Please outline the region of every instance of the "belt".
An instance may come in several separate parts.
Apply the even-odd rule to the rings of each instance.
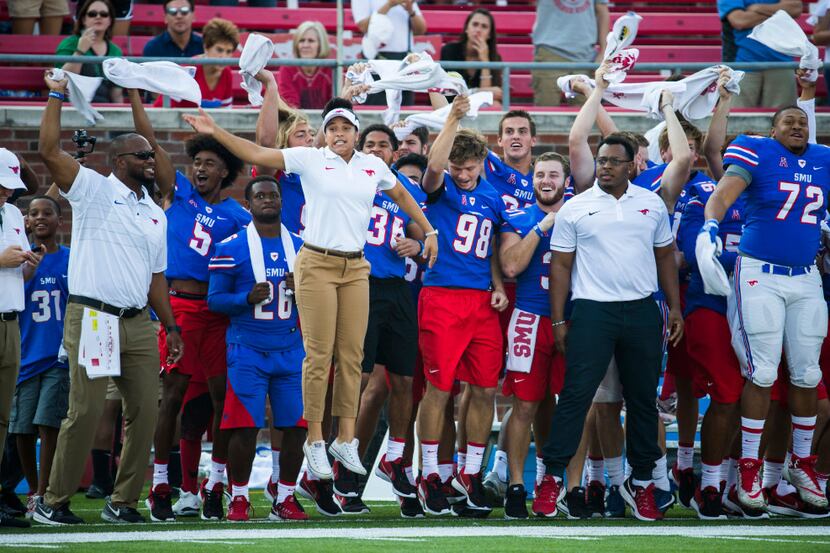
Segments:
[[[766,263],[761,265],[761,271],[764,273],[785,276],[797,276],[806,274],[810,272],[812,268],[811,266],[785,266]]]
[[[364,254],[363,250],[352,252],[346,252],[335,250],[317,247],[307,243],[304,243],[303,247],[313,251],[327,255],[348,259],[355,259],[362,258]]]
[[[0,313],[0,321],[13,321],[17,319],[18,317],[18,313],[13,311],[14,312],[8,312]]]
[[[201,294],[195,294],[181,291],[173,289],[169,289],[169,295],[175,297],[188,300],[203,300],[208,296]]]
[[[146,307],[138,308],[122,308],[111,305],[98,300],[82,296],[70,294],[68,297],[68,301],[86,306],[120,318],[132,318],[137,316],[143,312]]]

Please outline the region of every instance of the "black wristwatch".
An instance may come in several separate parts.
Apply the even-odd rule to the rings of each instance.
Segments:
[[[177,333],[181,334],[181,327],[177,325],[166,325],[165,328],[166,332],[169,334],[173,332],[177,332]]]

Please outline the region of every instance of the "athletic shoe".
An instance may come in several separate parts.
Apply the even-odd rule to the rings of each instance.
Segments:
[[[307,469],[315,475],[319,480],[331,480],[333,475],[331,466],[326,451],[325,442],[321,440],[311,443],[303,442],[303,450],[307,463]]]
[[[27,505],[24,505],[18,495],[12,490],[7,491],[3,489],[0,493],[0,505],[2,506],[1,510],[12,517],[20,517],[25,515],[27,511]]]
[[[100,515],[103,521],[113,523],[145,523],[146,519],[134,508],[128,506],[122,505],[117,506],[112,503],[111,498],[108,498]]]
[[[737,497],[742,506],[755,510],[765,510],[767,504],[761,488],[760,475],[760,471],[763,464],[761,460],[749,458],[740,458],[738,465],[738,476]]]
[[[200,514],[202,503],[201,499],[198,493],[193,493],[181,490],[179,498],[172,507],[172,510],[175,516],[180,517],[188,517],[197,516]]]
[[[558,514],[557,503],[562,490],[562,484],[561,480],[558,481],[551,475],[546,474],[536,489],[536,493],[532,505],[532,512],[538,516],[552,518]]]
[[[152,487],[144,504],[150,512],[151,521],[156,522],[175,522],[175,516],[172,508],[171,491],[169,484],[165,483]]]
[[[273,503],[277,497],[278,493],[278,489],[277,483],[272,482],[269,477],[268,483],[264,491],[264,496],[269,502]]]
[[[414,498],[398,497],[398,499],[400,506],[401,518],[423,518],[425,515],[424,511],[418,499]]]
[[[66,525],[73,525],[82,524],[84,521],[69,510],[69,503],[56,507],[52,507],[45,503],[42,496],[36,502],[32,520],[42,524],[57,526]]]
[[[584,487],[577,487],[567,491],[564,495],[559,497],[558,508],[571,520],[587,519],[591,518],[591,513],[588,508],[586,502],[586,491]]]
[[[461,501],[451,505],[451,514],[456,517],[475,519],[486,519],[492,511],[492,509],[475,509],[468,506],[466,498]]]
[[[592,481],[586,489],[586,506],[590,514],[591,518],[603,518],[605,511],[605,496],[606,492],[605,485],[598,481]]]
[[[32,519],[37,501],[41,496],[36,495],[32,494],[27,496],[27,500],[25,518],[29,520]]]
[[[501,480],[498,475],[497,471],[493,470],[486,475],[483,481],[483,487],[486,498],[493,504],[498,504],[502,503],[506,496],[506,492],[508,488],[508,482]]]
[[[94,483],[90,485],[85,493],[85,496],[90,499],[103,499],[110,495],[113,491],[111,486],[106,488]]]
[[[505,495],[504,504],[504,518],[508,520],[525,519],[529,516],[526,503],[527,495],[524,485],[520,484],[516,484],[508,487]]]
[[[447,502],[451,505],[462,502],[466,502],[466,496],[462,493],[456,490],[452,485],[455,476],[451,476],[445,481],[441,482],[441,490],[446,498]]]
[[[691,506],[697,513],[700,520],[724,520],[727,518],[723,511],[721,499],[722,494],[720,490],[710,486],[702,490],[698,486],[691,501]]]
[[[798,493],[794,492],[784,495],[779,495],[775,486],[765,489],[768,500],[768,512],[778,515],[812,519],[819,518],[825,518],[830,516],[830,512],[825,509],[818,508],[802,500]]]
[[[337,460],[332,464],[333,480],[333,490],[336,495],[343,497],[350,498],[359,497],[360,494],[358,478],[357,474],[345,468],[342,463]]]
[[[798,491],[799,496],[805,503],[821,509],[826,509],[828,506],[828,500],[817,479],[815,469],[815,464],[818,456],[798,457],[793,454],[788,465],[789,481]]]
[[[212,490],[207,490],[207,485],[208,479],[204,479],[200,488],[200,495],[203,503],[202,507],[201,516],[201,520],[213,520],[218,521],[224,519],[224,510],[223,503],[224,487],[223,483],[219,482],[215,484]]]
[[[752,509],[741,504],[738,498],[737,489],[737,485],[732,485],[729,491],[722,500],[723,508],[727,515],[732,514],[732,516],[749,520],[755,520],[768,519],[769,515],[766,510],[758,509]]]
[[[232,499],[228,507],[228,511],[227,520],[230,522],[244,522],[250,519],[251,504],[248,498],[241,496],[234,496]]]
[[[471,509],[492,511],[492,506],[485,496],[482,481],[481,473],[469,474],[462,470],[452,481],[453,488],[464,495],[467,503],[467,507]]]
[[[359,441],[354,437],[351,442],[340,442],[336,439],[329,445],[329,452],[333,458],[343,464],[344,468],[361,476],[365,476],[367,472],[361,461],[358,450]]]
[[[393,493],[399,497],[417,499],[417,490],[415,486],[411,484],[401,460],[393,461],[388,461],[385,453],[384,454],[375,470],[375,474],[380,478],[392,484]]]
[[[10,514],[4,511],[0,511],[0,528],[27,528],[31,526],[31,523],[27,520],[23,520],[16,518]],[[29,515],[27,511],[26,516],[29,519]]]
[[[640,520],[650,522],[662,520],[663,514],[657,507],[655,500],[654,494],[656,486],[652,483],[647,487],[637,486],[633,485],[633,477],[628,477],[620,489],[620,493],[625,502],[630,506],[635,517]]]
[[[425,478],[421,476],[418,486],[418,497],[425,513],[436,516],[441,516],[451,514],[450,506],[441,488],[441,482],[438,474],[432,474]]]
[[[655,486],[654,492],[655,503],[658,509],[664,514],[677,502],[675,495],[670,491],[661,489]]]
[[[337,503],[334,501],[331,481],[315,480],[309,480],[305,472],[297,488],[297,492],[302,496],[314,502],[317,510],[322,515],[331,517],[341,515],[342,511]]]
[[[696,481],[693,468],[689,468],[680,470],[676,462],[672,467],[670,474],[671,478],[678,488],[678,497],[679,501],[684,507],[691,508],[691,501],[696,492]]]
[[[342,512],[347,515],[355,515],[366,514],[370,512],[369,507],[364,503],[360,497],[343,497],[335,494],[335,496],[340,505]]]
[[[607,497],[605,501],[605,509],[604,516],[607,518],[624,518],[626,505],[620,493],[620,486],[613,485],[609,488]]]
[[[308,520],[309,516],[304,510],[293,494],[291,494],[280,503],[273,502],[271,511],[269,515],[269,520],[280,521],[293,521]]]

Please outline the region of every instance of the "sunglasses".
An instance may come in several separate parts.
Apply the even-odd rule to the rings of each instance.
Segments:
[[[173,8],[173,7],[166,9],[166,13],[171,16],[176,16],[180,14],[185,16],[191,13],[191,8],[186,6],[186,7]]]
[[[104,18],[109,18],[110,16],[109,12],[107,11],[101,11],[91,10],[86,12],[86,17],[95,18],[99,17]]]
[[[152,158],[153,160],[155,157],[155,152],[151,150],[150,151],[146,151],[132,152],[117,154],[116,158],[117,157],[126,156],[133,156],[140,160],[145,161]]]

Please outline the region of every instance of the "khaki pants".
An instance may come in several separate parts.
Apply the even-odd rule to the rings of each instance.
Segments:
[[[762,71],[747,71],[740,84],[741,93],[734,98],[734,107],[742,108],[751,107],[760,107],[777,108],[795,104],[797,98],[795,81],[792,69],[770,69]]]
[[[18,320],[0,321],[0,458],[2,458],[8,430],[10,414],[20,367],[21,357],[20,333]]]
[[[306,357],[303,363],[303,389],[304,417],[309,422],[322,422],[331,363],[336,360],[332,404],[332,415],[353,418],[357,415],[362,367],[364,341],[368,322],[369,306],[369,264],[364,258],[348,259],[332,256],[302,248],[296,258],[295,269],[296,297],[302,328]]]
[[[123,449],[112,496],[112,503],[135,508],[144,484],[158,411],[158,377],[160,364],[157,341],[149,312],[145,311],[134,318],[121,319],[119,323],[121,362],[121,376],[113,379],[123,397],[125,428]],[[70,376],[69,411],[60,428],[52,471],[44,501],[52,507],[66,504],[78,488],[105,403],[109,378],[88,379],[84,368],[78,364],[81,323],[84,306],[74,303],[68,303],[64,321],[64,345],[68,354]]]
[[[534,92],[534,104],[537,106],[558,106],[562,103],[563,95],[556,82],[559,77],[570,74],[583,73],[585,71],[551,70],[538,70],[532,72],[532,84]],[[534,61],[539,62],[569,62],[573,61],[558,55],[543,47],[535,47]],[[575,99],[565,101],[571,105],[582,105],[586,100],[585,96],[579,95]]]

